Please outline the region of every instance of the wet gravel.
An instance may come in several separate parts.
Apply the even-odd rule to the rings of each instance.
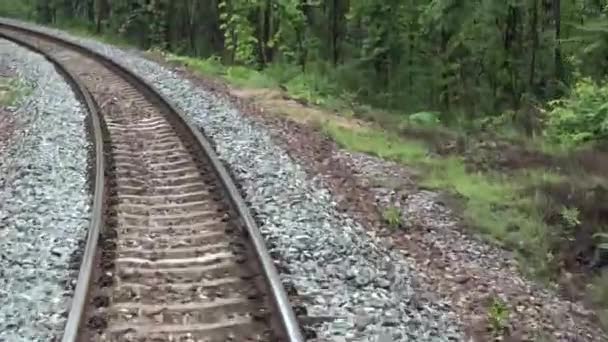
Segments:
[[[277,260],[284,284],[298,292],[298,297],[308,316],[315,317],[321,321],[306,331],[310,341],[463,341],[462,329],[455,315],[444,302],[427,300],[427,296],[414,291],[415,276],[402,256],[383,247],[379,238],[369,234],[358,223],[339,211],[333,198],[320,180],[308,177],[303,168],[292,160],[283,148],[275,144],[266,130],[241,114],[222,99],[195,86],[155,63],[137,56],[137,52],[126,52],[91,40],[77,39],[81,43],[112,57],[150,81],[186,113],[213,141],[220,157],[233,173],[258,221],[273,257]],[[56,30],[58,35],[69,36]]]
[[[79,241],[84,239],[88,227],[90,196],[87,183],[87,167],[88,141],[84,123],[85,113],[68,86],[50,63],[40,56],[4,40],[0,40],[0,67],[12,70],[27,86],[28,92],[17,102],[14,119],[18,128],[9,138],[0,162],[0,341],[50,341],[61,335],[69,307],[73,281],[76,276],[73,266],[72,254],[77,250]]]

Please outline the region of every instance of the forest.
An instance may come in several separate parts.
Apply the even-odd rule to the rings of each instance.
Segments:
[[[328,0],[179,0],[26,0],[22,1],[2,1],[2,11],[8,15],[25,17],[44,24],[82,25],[96,32],[117,35],[142,48],[159,48],[179,54],[206,58],[217,55],[224,63],[243,65],[258,69],[281,65],[286,78],[302,69],[329,79],[323,91],[345,99],[407,114],[421,112],[437,113],[444,122],[464,122],[507,114],[528,132],[538,128],[539,110],[574,89],[582,101],[594,102],[594,96],[602,97],[601,82],[608,70],[608,2],[601,0]],[[569,107],[585,104],[570,103],[552,118],[552,131],[558,139],[585,141],[604,137],[608,124],[602,115],[574,118],[568,116]]]
[[[202,70],[204,74],[220,74],[230,80],[250,79],[245,84],[272,85],[287,91],[302,102],[377,123],[381,130],[352,133],[330,125],[323,128],[337,143],[357,151],[366,152],[424,169],[424,186],[449,190],[466,199],[461,214],[483,234],[499,244],[513,249],[535,277],[566,284],[572,297],[590,296],[590,302],[601,309],[603,321],[608,327],[608,235],[608,82],[608,0],[169,0],[0,0],[0,14],[119,41],[149,51],[160,51],[174,61]]]

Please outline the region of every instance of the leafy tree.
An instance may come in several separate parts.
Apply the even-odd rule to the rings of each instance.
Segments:
[[[608,3],[604,0],[329,0],[30,0],[21,1],[0,0],[0,14],[25,18],[58,25],[81,25],[100,33],[117,35],[143,48],[156,47],[183,54],[204,57],[219,55],[225,63],[234,63],[262,69],[276,64],[297,66],[307,73],[322,73],[336,84],[335,91],[354,94],[356,100],[406,112],[440,111],[444,120],[464,118],[472,120],[509,111],[524,111],[529,107],[558,98],[584,76],[600,81],[608,72]]]

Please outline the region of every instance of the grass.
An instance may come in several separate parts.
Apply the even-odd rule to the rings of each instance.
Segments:
[[[279,85],[277,81],[265,74],[253,69],[241,66],[226,66],[221,63],[218,58],[212,57],[205,59],[195,58],[170,54],[166,56],[168,61],[179,63],[202,75],[220,77],[237,86],[261,88],[275,88]]]
[[[169,54],[166,57],[168,61],[179,63],[204,76],[212,76],[221,78],[238,87],[266,88],[271,89],[283,88],[290,97],[306,104],[311,104],[347,115],[352,115],[352,95],[336,87],[328,76],[324,76],[319,72],[311,72],[303,73],[298,67],[282,64],[272,64],[262,72],[245,66],[233,66],[222,64],[218,57],[212,57],[203,59]]]
[[[418,163],[430,164],[433,160],[428,154],[428,150],[424,143],[413,140],[406,140],[396,135],[376,129],[371,129],[367,128],[358,130],[349,129],[336,125],[331,122],[327,121],[322,126],[324,132],[330,136],[339,144],[343,147],[352,150],[367,153],[385,159],[399,162]]]
[[[401,210],[396,207],[392,206],[385,209],[384,209],[382,214],[383,218],[390,228],[395,230],[401,227],[402,227],[403,223]]]
[[[21,98],[27,94],[28,89],[22,82],[17,79],[6,77],[0,77],[0,106],[4,107],[13,105]]]
[[[491,305],[488,310],[488,320],[494,336],[499,337],[504,335],[508,323],[509,313],[508,308],[504,302],[498,298],[494,298]]]

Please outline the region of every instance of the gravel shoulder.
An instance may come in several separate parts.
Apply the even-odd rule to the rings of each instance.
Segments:
[[[512,256],[467,234],[439,193],[417,189],[410,169],[367,156],[345,152],[309,126],[266,115],[263,111],[228,95],[226,89],[140,57],[140,53],[120,50],[95,41],[73,38],[98,51],[113,57],[151,82],[182,109],[213,141],[220,157],[233,173],[257,219],[284,281],[300,311],[318,322],[306,326],[311,341],[377,341],[404,340],[427,341],[460,341],[470,337],[478,341],[489,341],[488,311],[492,301],[500,297],[508,308],[509,316],[505,323],[510,340],[602,341],[606,339],[596,324],[592,313],[579,304],[560,299],[556,294],[540,287],[522,277]],[[382,222],[379,211],[387,202],[400,207],[407,225],[406,231],[390,231]]]
[[[85,125],[86,114],[64,80],[44,58],[5,40],[0,40],[0,68],[10,70],[17,78],[25,83],[29,91],[16,103],[10,122],[15,128],[11,135],[6,138],[0,165],[0,341],[50,341],[60,336],[66,319],[78,265],[73,264],[72,254],[79,249],[79,242],[85,238],[88,226],[90,197],[87,184],[88,142]]]

